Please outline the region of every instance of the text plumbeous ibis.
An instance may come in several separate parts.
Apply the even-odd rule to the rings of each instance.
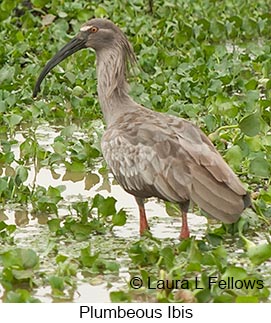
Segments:
[[[190,199],[209,215],[226,223],[236,222],[245,208],[252,204],[249,195],[238,178],[217,151],[206,135],[196,126],[187,120],[149,110],[137,103],[129,96],[126,72],[128,61],[132,64],[136,62],[135,54],[131,45],[122,31],[111,21],[99,18],[90,20],[81,27],[79,34],[61,49],[46,65],[42,71],[36,83],[33,95],[36,96],[40,89],[40,84],[50,70],[67,57],[84,48],[91,48],[96,51],[97,59],[98,98],[107,127],[102,138],[101,146],[104,157],[110,169],[118,182],[126,191],[134,196],[139,207],[140,221],[140,234],[149,229],[144,206],[144,198],[155,197],[178,204],[182,212],[182,226],[179,238],[188,238],[190,234],[187,221],[187,215]]]

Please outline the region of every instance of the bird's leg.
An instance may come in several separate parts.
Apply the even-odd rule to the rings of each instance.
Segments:
[[[187,214],[189,207],[189,201],[188,201],[184,203],[180,203],[180,206],[182,214],[182,225],[180,235],[180,239],[185,239],[189,238],[190,234],[188,224],[187,218]]]
[[[144,205],[144,200],[142,198],[136,197],[135,198],[139,208],[140,222],[140,235],[143,235],[144,232],[150,229],[149,228],[148,222],[146,216]]]

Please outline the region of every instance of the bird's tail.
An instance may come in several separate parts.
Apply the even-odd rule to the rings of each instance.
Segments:
[[[220,220],[225,223],[233,223],[237,221],[245,208],[251,205],[251,201],[249,195],[241,185],[242,185],[238,178],[233,177],[237,182],[231,185],[224,182],[220,182],[212,176],[212,175],[206,168],[200,167],[193,175],[193,181],[192,185],[191,198],[200,208],[213,217]],[[238,193],[231,188],[235,187],[238,186]]]

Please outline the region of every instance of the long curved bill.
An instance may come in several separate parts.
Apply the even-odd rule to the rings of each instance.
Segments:
[[[66,58],[81,49],[86,48],[86,40],[78,37],[75,37],[67,44],[50,60],[49,60],[39,76],[34,88],[33,95],[34,99],[35,98],[40,90],[40,86],[43,80],[48,73],[58,64]]]

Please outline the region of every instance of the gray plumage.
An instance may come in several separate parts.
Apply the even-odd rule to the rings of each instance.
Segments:
[[[148,227],[144,208],[143,199],[154,196],[167,201],[178,203],[183,211],[183,221],[186,222],[186,215],[190,199],[194,202],[209,215],[226,223],[232,223],[238,220],[244,208],[250,205],[250,200],[249,196],[238,178],[222,158],[208,138],[200,129],[188,121],[180,118],[159,113],[145,108],[134,101],[128,94],[128,85],[126,80],[127,64],[135,62],[135,56],[132,48],[126,37],[119,28],[110,21],[105,19],[93,19],[82,26],[81,33],[62,49],[44,68],[34,90],[34,96],[39,90],[40,84],[47,73],[57,64],[65,58],[81,48],[90,47],[96,51],[97,59],[98,97],[107,127],[102,139],[101,145],[104,157],[110,169],[121,186],[129,193],[135,196],[140,209],[140,232],[143,233]],[[189,236],[188,226],[184,223],[180,237],[185,238]]]

